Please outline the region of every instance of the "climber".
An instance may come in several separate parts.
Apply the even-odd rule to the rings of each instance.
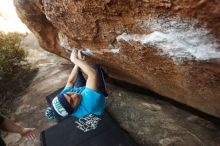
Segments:
[[[16,123],[11,120],[10,120],[6,118],[0,114],[0,129],[7,132],[19,133],[21,135],[29,139],[30,140],[34,140],[35,138],[35,133],[34,135],[35,128],[25,128],[16,124]],[[0,136],[0,146],[6,146],[6,145]]]
[[[106,87],[105,89],[104,73],[100,66],[96,64],[92,66],[88,65],[85,61],[85,56],[82,55],[81,51],[72,51],[70,58],[70,59],[75,65],[69,77],[66,85],[62,92],[59,94],[53,99],[50,107],[48,107],[45,113],[47,119],[52,119],[60,117],[65,117],[70,115],[78,118],[88,116],[86,115],[92,114],[97,115],[101,115],[104,111],[106,103],[105,97],[107,96]],[[83,71],[87,76],[87,80],[84,78],[81,71]]]

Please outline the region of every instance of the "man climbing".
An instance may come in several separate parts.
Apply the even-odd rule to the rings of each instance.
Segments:
[[[27,137],[27,138],[32,140],[35,139],[35,133],[34,135],[35,128],[25,128],[18,125],[14,122],[13,121],[6,118],[0,114],[0,129],[4,131],[9,132],[18,133],[25,137]],[[4,142],[0,136],[0,146],[6,146]]]
[[[82,55],[81,51],[72,51],[70,58],[70,59],[75,65],[69,77],[66,85],[62,92],[59,94],[52,100],[51,107],[48,108],[45,114],[48,119],[54,119],[55,117],[59,118],[60,117],[65,117],[69,115],[79,118],[84,117],[90,114],[99,115],[101,115],[104,111],[106,103],[105,97],[107,96],[105,85],[104,76],[103,72],[99,65],[95,65],[91,66],[89,65],[84,61],[85,57],[83,56]],[[83,76],[81,70],[87,75],[87,81]]]

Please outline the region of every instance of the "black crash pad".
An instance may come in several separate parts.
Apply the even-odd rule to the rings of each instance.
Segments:
[[[58,124],[46,130],[41,133],[41,146],[137,146],[137,145],[131,137],[115,122],[107,112],[105,112],[102,116],[90,115],[86,117],[82,118],[68,117],[64,119],[58,119]],[[47,98],[48,103],[50,104],[52,100],[62,89],[62,88],[49,95]]]

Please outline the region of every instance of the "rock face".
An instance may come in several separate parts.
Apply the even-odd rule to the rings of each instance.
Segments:
[[[109,80],[107,83],[108,94],[109,94],[107,102],[107,109],[120,126],[128,132],[140,146],[219,146],[220,140],[220,127],[204,119],[182,109],[176,107],[164,101],[153,98],[154,96],[150,94],[140,94],[130,91],[132,90],[122,88],[122,85],[118,86]],[[39,69],[30,83],[29,87],[24,90],[16,100],[8,105],[8,108],[12,107],[14,112],[10,114],[11,118],[15,120],[19,124],[26,127],[36,127],[36,138],[33,142],[21,137],[19,134],[9,133],[2,133],[7,146],[40,146],[40,132],[56,124],[56,121],[47,120],[44,116],[44,112],[48,106],[45,97],[66,84],[63,82],[68,80],[68,76],[71,71],[72,64],[66,60],[40,49],[34,37],[30,34],[23,40],[22,45],[24,48],[28,49],[28,57],[34,57],[29,61],[34,65],[36,65]]]
[[[109,94],[107,103],[107,109],[120,125],[123,128],[129,133],[140,146],[204,146],[208,145],[219,146],[220,140],[220,127],[202,118],[192,114],[163,101],[155,99],[150,96],[146,94],[142,95],[133,92],[111,84],[106,84],[109,90]]]
[[[162,95],[173,99],[215,116],[220,117],[220,35],[220,1],[214,0],[190,0],[186,1],[178,0],[156,0],[152,1],[148,0],[79,0],[75,1],[65,0],[34,0],[13,0],[20,18],[37,37],[42,47],[47,50],[63,57],[68,58],[67,50],[78,49],[83,49],[85,54],[89,56],[90,61],[98,62],[107,68],[111,76],[117,79],[132,83],[152,90]]]

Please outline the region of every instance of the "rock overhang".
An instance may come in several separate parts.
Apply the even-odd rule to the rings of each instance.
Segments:
[[[219,19],[220,3],[215,1],[201,1],[203,2],[191,1],[185,2],[177,0],[137,1],[130,0],[114,1],[110,0],[106,1],[103,0],[93,1],[82,0],[78,1],[57,1],[45,0],[41,1],[21,0],[16,0],[15,4],[19,15],[22,20],[38,38],[43,48],[47,50],[63,57],[68,58],[68,50],[77,49],[83,49],[85,54],[91,58],[88,60],[98,62],[109,69],[111,76],[117,79],[132,83],[152,90],[156,92],[215,116],[220,117],[220,109],[218,105],[220,101],[220,70],[219,72],[220,49],[219,45],[220,39],[220,24]]]

